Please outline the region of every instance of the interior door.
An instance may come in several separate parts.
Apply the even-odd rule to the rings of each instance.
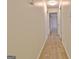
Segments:
[[[57,33],[58,31],[58,24],[57,17],[57,13],[49,13],[49,23],[50,29],[50,33]]]

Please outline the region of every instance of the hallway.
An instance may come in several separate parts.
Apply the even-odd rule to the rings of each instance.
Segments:
[[[59,37],[55,34],[52,34],[52,36],[51,34],[46,42],[42,52],[39,59],[68,59],[67,55],[66,54],[65,50],[61,42]]]
[[[7,10],[8,14],[6,15],[8,15],[7,20],[7,27],[8,25],[7,30],[8,28],[7,33],[7,56],[15,56],[16,58],[17,59],[69,59],[67,58],[71,59],[71,22],[70,15],[71,17],[70,12],[70,0],[58,0],[55,2],[52,0],[8,0],[8,5],[7,3],[8,8]],[[57,13],[55,14],[50,17],[49,13]],[[60,34],[59,35],[58,37],[58,35],[54,34],[52,34],[52,32]],[[60,39],[59,36],[61,37],[62,37],[62,42],[61,44],[61,40],[58,39]],[[48,34],[51,33],[50,35],[52,35],[48,37]],[[69,4],[62,4],[64,3],[68,2],[67,3]],[[66,53],[64,49],[64,47],[66,49]],[[50,23],[52,23],[51,25],[50,27]],[[41,50],[41,48],[42,49],[42,53]],[[53,4],[56,3],[55,5]],[[67,51],[67,56],[66,54]],[[51,21],[50,19],[51,17]],[[45,45],[43,44],[45,43]],[[63,46],[62,44],[63,42]],[[44,45],[44,47],[42,46]],[[55,20],[52,20],[53,19]],[[42,48],[43,47],[43,50]]]

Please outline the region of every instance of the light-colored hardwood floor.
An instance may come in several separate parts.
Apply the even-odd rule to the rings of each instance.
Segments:
[[[68,57],[67,56],[64,48],[61,41],[60,42],[60,38],[55,34],[52,34],[52,36],[51,34],[46,42],[42,52],[39,59],[68,59]]]

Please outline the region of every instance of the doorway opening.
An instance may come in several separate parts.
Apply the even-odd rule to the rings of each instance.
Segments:
[[[57,12],[52,12],[54,13],[49,13],[49,24],[50,34],[53,33],[59,34],[58,33],[58,16]]]

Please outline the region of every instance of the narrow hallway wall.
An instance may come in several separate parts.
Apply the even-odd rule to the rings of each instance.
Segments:
[[[65,48],[68,56],[69,58],[70,59],[71,57],[71,15],[70,17],[71,13],[70,7],[71,9],[70,4],[69,4],[67,5],[63,5],[61,9],[61,12],[62,16],[61,14],[62,22],[62,41]],[[61,0],[64,1],[68,1],[70,3],[70,1],[68,0]]]
[[[8,50],[7,51],[8,55],[11,55],[16,56],[16,59],[37,59],[38,57],[38,55],[45,40],[45,35],[44,30],[45,32],[44,25],[45,27],[44,21],[45,17],[44,6],[40,7],[33,6],[29,4],[29,0],[8,0],[8,21],[7,20],[8,24],[8,35],[7,33],[8,37],[8,48],[7,46]]]

